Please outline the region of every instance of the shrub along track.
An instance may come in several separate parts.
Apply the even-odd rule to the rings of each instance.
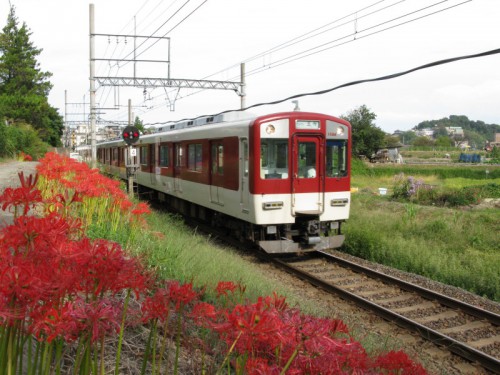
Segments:
[[[418,286],[373,270],[322,252],[314,252],[301,255],[273,257],[268,257],[274,264],[330,293],[334,293],[359,305],[363,308],[374,312],[385,319],[392,321],[404,328],[418,332],[421,336],[472,362],[478,363],[484,368],[495,373],[500,373],[500,316],[496,313]]]

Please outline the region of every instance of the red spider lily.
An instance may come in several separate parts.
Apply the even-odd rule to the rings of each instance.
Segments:
[[[27,253],[36,249],[35,253],[30,256],[40,256],[43,260],[55,245],[66,242],[72,237],[80,233],[81,228],[79,220],[67,220],[55,214],[51,214],[45,217],[23,216],[16,218],[13,225],[4,228],[0,231],[5,235],[3,239],[0,243],[0,252],[2,249],[9,249],[14,253]]]
[[[91,241],[85,237],[79,243],[81,249],[76,256],[75,260],[81,273],[80,290],[92,295],[97,296],[102,295],[107,292],[116,293],[129,288],[134,290],[137,294],[141,293],[146,289],[150,282],[148,275],[144,272],[144,268],[138,258],[127,258],[119,244],[105,240],[99,240]]]
[[[238,288],[238,285],[230,281],[219,281],[216,287],[217,297],[219,297],[223,295],[225,296],[229,295],[227,293],[228,291],[232,293]]]
[[[280,368],[275,364],[270,364],[267,359],[259,358],[249,358],[245,364],[245,374],[252,375],[278,375],[282,373]],[[287,372],[287,374],[292,374],[292,372]]]
[[[18,158],[21,161],[31,161],[33,160],[32,156],[21,151]]]
[[[382,355],[381,355],[375,360],[374,367],[379,369],[382,373],[386,374],[401,375],[426,375],[427,371],[419,364],[416,363],[409,358],[407,354],[401,351],[391,351],[387,353]]]
[[[34,265],[28,261],[17,260],[14,264],[4,263],[0,269],[0,294],[6,297],[12,303],[16,303],[15,308],[24,310],[32,304],[38,301],[46,294],[47,281],[44,277]]]
[[[136,207],[130,212],[134,215],[138,215],[137,216],[151,213],[151,211],[149,207],[146,203],[141,202],[136,205]]]
[[[36,307],[31,313],[31,323],[28,328],[28,333],[33,335],[40,341],[52,342],[55,338],[61,338],[68,342],[72,342],[78,340],[79,328],[77,321],[71,316],[72,310],[71,306],[72,302],[67,302],[61,307],[55,307],[48,305],[41,305]]]
[[[168,283],[169,297],[171,301],[175,303],[175,309],[178,310],[182,307],[188,304],[194,300],[199,296],[199,293],[193,290],[193,286],[192,283],[188,283],[181,285],[177,281],[173,281]]]
[[[348,330],[344,323],[338,320],[319,318],[301,314],[299,310],[288,309],[283,311],[282,318],[286,325],[283,334],[285,340],[281,352],[280,363],[284,363],[295,354],[297,355],[292,364],[293,368],[300,369],[306,373],[320,373],[324,374],[339,373],[342,368],[350,366],[355,362],[353,368],[366,368],[368,358],[362,347],[356,342],[349,341]]]
[[[142,302],[141,308],[143,319],[142,317],[143,322],[147,322],[151,320],[158,320],[162,322],[166,321],[169,315],[170,309],[169,307],[170,301],[168,290],[164,289],[158,289],[153,296],[148,297]]]
[[[117,301],[112,300],[105,298],[92,302],[87,302],[80,298],[68,305],[68,310],[67,314],[77,323],[77,331],[88,336],[93,344],[104,337],[119,333],[120,325],[122,310]]]
[[[62,194],[57,194],[52,196],[46,200],[46,205],[50,208],[52,212],[58,212],[63,216],[67,218],[68,210],[72,204],[76,203],[80,203],[83,201],[81,196],[79,192],[75,190],[72,194],[67,190]]]
[[[204,302],[198,302],[193,308],[192,312],[188,315],[192,318],[196,325],[207,328],[213,326],[213,323],[217,320],[218,313],[214,305]]]
[[[40,191],[35,188],[38,179],[38,175],[31,175],[25,179],[23,171],[18,174],[22,186],[18,188],[6,188],[0,198],[1,207],[4,211],[10,208],[23,207],[22,215],[26,215],[29,211],[29,210],[37,204],[42,202],[42,197]]]
[[[283,332],[285,326],[276,309],[267,307],[264,303],[261,296],[256,304],[244,305],[237,305],[231,313],[226,313],[227,323],[218,325],[214,325],[214,329],[220,333],[225,339],[226,343],[230,345],[237,339],[236,348],[239,353],[251,353],[259,351],[266,352],[270,352],[284,341]]]
[[[269,307],[273,307],[280,311],[284,311],[288,309],[288,305],[286,302],[286,297],[277,295],[276,292],[273,292],[273,296],[268,296],[264,297],[264,303]]]

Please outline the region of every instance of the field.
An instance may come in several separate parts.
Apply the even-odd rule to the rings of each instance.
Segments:
[[[499,274],[500,256],[499,248],[500,218],[500,167],[431,166],[367,166],[356,164],[351,185],[358,191],[352,194],[351,218],[346,225],[346,243],[343,251],[363,258],[422,275],[444,283],[456,286],[496,301],[500,301],[500,278]],[[379,195],[380,187],[388,188],[387,195]]]

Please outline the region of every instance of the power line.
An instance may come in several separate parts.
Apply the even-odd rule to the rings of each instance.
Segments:
[[[402,22],[398,24],[389,26],[383,29],[374,31],[365,35],[361,34],[367,31],[372,30],[395,21],[432,8],[448,1],[449,0],[440,0],[440,1],[397,17],[384,21],[361,30],[356,30],[353,32],[339,37],[333,40],[288,56],[267,65],[258,67],[253,69],[247,70],[246,75],[248,77],[304,58],[350,43],[384,32],[397,27],[417,21],[422,19],[451,9],[472,1],[473,0],[466,0],[442,9]],[[327,26],[349,17],[358,12],[353,12],[346,16],[340,18],[336,20],[318,28],[268,50],[273,51],[277,48],[297,39],[321,29]],[[363,16],[363,17],[372,15],[400,3],[400,2],[392,4]],[[201,92],[197,91],[178,97],[177,100],[183,99]],[[262,56],[266,53],[264,52],[244,61],[248,62]],[[381,3],[382,0],[358,11],[360,12]],[[228,79],[231,80],[238,78],[234,76]],[[207,77],[210,77],[218,73],[215,73]],[[224,71],[223,69],[219,73]],[[345,39],[352,38],[348,40]]]
[[[250,109],[267,105],[274,105],[302,97],[321,95],[343,88],[357,85],[365,83],[394,79],[417,71],[434,67],[458,61],[483,57],[500,54],[500,48],[492,50],[470,55],[465,55],[432,62],[404,71],[370,79],[365,79],[353,81],[330,88],[314,92],[297,94],[286,98],[270,102],[259,103],[240,109],[227,110],[214,114],[198,116],[194,118],[186,118],[181,120],[146,124],[144,125],[163,125],[169,123],[182,121],[193,120],[204,117],[213,116],[217,116],[225,113],[246,111]]]

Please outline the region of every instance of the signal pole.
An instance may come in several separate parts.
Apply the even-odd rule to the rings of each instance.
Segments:
[[[130,164],[132,165],[126,166],[127,171],[128,185],[128,193],[130,197],[133,197],[134,193],[133,185],[133,181],[136,170],[135,162],[134,164],[132,161],[134,160],[132,155],[132,151],[133,147],[132,144],[129,144],[128,149],[128,157],[131,162]],[[132,127],[132,110],[131,99],[129,99],[128,102],[128,125]]]

